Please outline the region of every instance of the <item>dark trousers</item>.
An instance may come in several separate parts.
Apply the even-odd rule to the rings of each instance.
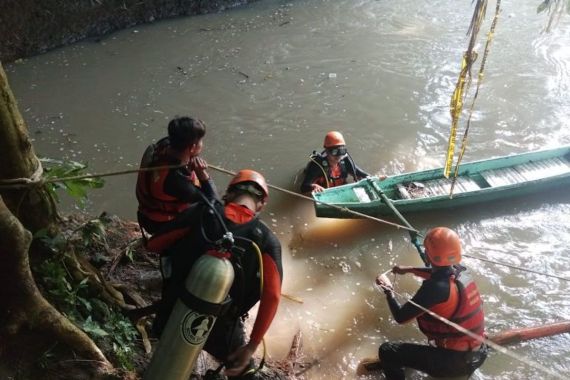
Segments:
[[[487,350],[486,345],[477,351],[471,351],[463,352],[422,345],[406,343],[383,343],[379,349],[379,357],[381,365],[387,380],[401,380],[405,379],[404,368],[412,368],[430,375],[434,377],[451,377],[464,376],[467,378],[478,368],[482,365],[486,358],[487,354]]]
[[[226,362],[226,357],[238,348],[246,344],[246,333],[244,324],[241,318],[234,319],[221,317],[216,321],[203,349],[221,362]],[[257,378],[253,375],[228,377],[228,380],[247,380]],[[254,367],[253,358],[243,372],[245,372]],[[230,363],[225,363],[227,367]]]
[[[228,355],[246,343],[245,327],[240,317],[236,319],[222,317],[217,319],[203,349],[220,361],[224,361]]]

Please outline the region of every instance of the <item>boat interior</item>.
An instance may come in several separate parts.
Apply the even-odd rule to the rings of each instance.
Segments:
[[[457,177],[453,191],[454,194],[475,191],[490,187],[498,187],[512,185],[525,182],[537,180],[564,174],[570,173],[570,162],[568,157],[564,156],[528,162],[518,165],[501,168],[487,170],[468,175]],[[410,182],[397,185],[399,199],[413,199],[450,194],[452,184],[452,180],[447,178],[441,178],[420,182]]]

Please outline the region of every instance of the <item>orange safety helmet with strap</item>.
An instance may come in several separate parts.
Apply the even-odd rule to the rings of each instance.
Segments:
[[[432,265],[437,267],[448,266],[458,264],[461,260],[461,242],[456,232],[446,227],[437,227],[430,230],[426,235],[424,242],[426,253]]]
[[[266,201],[269,195],[269,190],[265,178],[259,173],[253,170],[248,169],[241,170],[233,177],[228,186],[228,191],[233,187],[242,183],[251,182],[255,183],[259,187],[263,194],[261,196],[262,200]]]
[[[180,200],[164,192],[164,182],[169,172],[169,169],[162,169],[154,171],[141,171],[138,175],[136,190],[136,194],[139,204],[139,211],[149,219],[158,222],[165,222],[173,220],[179,213],[185,210],[189,207],[189,203]],[[169,146],[168,138],[164,138],[157,143],[149,146],[143,156],[141,163],[141,168],[155,167],[173,165],[168,159],[167,151]],[[200,186],[194,171],[187,176],[188,180],[198,186]]]
[[[324,141],[324,148],[330,148],[332,147],[346,145],[343,135],[340,132],[336,131],[331,131],[326,134]]]
[[[449,279],[449,285],[450,293],[448,298],[445,302],[438,304],[431,308],[433,312],[455,323],[477,335],[484,336],[484,315],[480,295],[476,285],[464,267],[454,267],[454,272]],[[456,232],[446,227],[437,227],[430,230],[426,235],[424,242],[426,253],[432,265],[436,267],[452,266],[460,263],[462,247],[460,239]],[[480,345],[479,341],[434,318],[428,314],[424,314],[417,318],[420,330],[438,347],[463,351],[470,350]]]

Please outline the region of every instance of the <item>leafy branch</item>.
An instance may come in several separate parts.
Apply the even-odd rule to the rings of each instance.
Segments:
[[[101,188],[104,186],[104,180],[100,178],[81,178],[55,182],[50,182],[46,184],[46,188],[49,194],[55,201],[59,203],[58,189],[62,189],[73,198],[83,207],[87,199],[87,190]],[[74,161],[65,161],[47,158],[39,159],[44,167],[44,179],[50,179],[63,178],[77,176],[85,173],[88,165]]]

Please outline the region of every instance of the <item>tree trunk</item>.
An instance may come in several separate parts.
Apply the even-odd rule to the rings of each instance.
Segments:
[[[80,330],[48,303],[42,296],[36,286],[29,266],[28,251],[32,236],[10,212],[0,196],[0,234],[2,241],[0,248],[0,338],[0,363],[14,363],[13,355],[22,353],[22,341],[28,341],[28,337],[33,336],[33,342],[44,342],[48,341],[61,343],[83,359],[90,361],[95,366],[97,372],[107,372],[111,370],[112,366],[100,350],[84,332]],[[38,343],[32,347],[28,347],[24,350],[34,351],[42,343]],[[34,355],[30,355],[30,360],[37,360]]]
[[[29,249],[32,239],[31,233],[43,228],[55,227],[56,211],[46,191],[40,185],[21,189],[0,188],[0,364],[0,378],[5,375],[4,371],[13,372],[16,368],[16,377],[20,376],[21,368],[38,363],[38,355],[56,346],[57,356],[66,358],[81,357],[83,373],[89,377],[96,377],[100,374],[110,372],[113,367],[93,341],[43,298],[36,285],[29,264]],[[36,178],[41,176],[41,166],[35,154],[27,133],[27,127],[19,111],[14,97],[9,87],[5,73],[0,63],[0,180],[24,178]],[[77,361],[70,361],[67,366],[78,366]]]
[[[18,109],[16,101],[10,88],[3,68],[0,63],[0,150],[1,154],[0,165],[0,180],[23,178],[30,178],[35,174],[41,174],[41,167],[28,136],[27,127]],[[28,230],[35,232],[40,229],[49,227],[55,221],[56,213],[47,194],[42,188],[36,186],[31,188],[10,190],[0,188],[0,194],[9,210],[17,217]]]

